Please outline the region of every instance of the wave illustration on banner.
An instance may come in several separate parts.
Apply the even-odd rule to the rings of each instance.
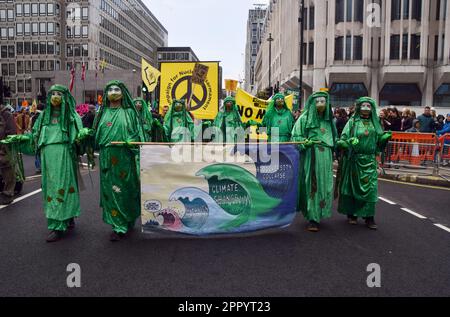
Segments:
[[[290,173],[278,174],[262,173],[258,167],[263,164],[259,162],[247,163],[221,163],[209,164],[205,162],[193,165],[200,167],[194,174],[191,169],[185,169],[185,175],[177,175],[180,181],[174,182],[174,189],[168,197],[152,189],[158,186],[150,187],[143,200],[143,231],[152,233],[161,231],[200,236],[218,234],[225,234],[250,232],[277,227],[284,227],[290,225],[295,218],[296,210],[297,175],[292,172],[298,171],[298,151],[294,150],[281,151],[282,155],[282,170],[288,170]],[[173,162],[168,162],[166,167],[160,162],[154,165],[160,175],[163,168],[170,172],[170,165],[177,165]],[[269,182],[263,179],[269,176],[284,176]],[[165,184],[163,192],[167,192],[171,184]],[[148,175],[155,175],[150,168]],[[250,171],[257,169],[256,176]],[[248,165],[254,165],[249,170]],[[144,220],[150,215],[150,220]],[[258,147],[254,145],[248,147]],[[183,182],[186,186],[182,187]]]

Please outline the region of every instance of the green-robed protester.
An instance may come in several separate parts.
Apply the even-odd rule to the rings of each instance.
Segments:
[[[44,208],[50,233],[47,239],[48,242],[59,241],[68,228],[74,228],[74,219],[80,215],[78,167],[78,156],[83,154],[78,137],[88,134],[87,129],[83,129],[81,119],[75,109],[75,100],[66,87],[59,85],[55,85],[50,88],[47,97],[46,107],[35,124],[31,133],[25,135],[9,136],[4,142],[13,146],[18,146],[20,151],[26,154],[40,153],[42,173],[42,188]]]
[[[100,205],[103,209],[103,218],[104,222],[111,225],[113,231],[110,238],[111,241],[119,241],[134,225],[136,220],[140,215],[140,186],[138,170],[139,149],[135,146],[131,146],[130,142],[144,142],[145,138],[138,112],[135,107],[128,90],[121,81],[112,81],[105,87],[103,104],[97,115],[94,124],[96,146],[100,149]],[[125,142],[125,145],[112,145],[111,142]]]
[[[151,140],[153,122],[153,118],[148,106],[148,105],[144,99],[140,98],[137,98],[133,100],[135,107],[138,112],[140,121],[142,125],[144,132],[145,142],[150,142]]]
[[[183,142],[189,142],[193,141],[194,137],[194,123],[186,108],[185,101],[183,100],[174,100],[168,112],[164,118],[164,128],[166,136],[168,141],[172,143]]]
[[[309,222],[308,226],[308,230],[312,232],[319,232],[319,224],[322,219],[331,217],[332,204],[333,200],[333,154],[337,133],[335,125],[333,121],[333,114],[329,102],[329,95],[325,92],[317,92],[310,96],[307,102],[303,113],[294,126],[292,133],[292,141],[305,143],[300,145],[301,154],[299,183],[299,197],[298,208]]]
[[[372,98],[364,97],[357,100],[355,113],[344,128],[341,138],[337,144],[339,148],[344,149],[344,153],[340,168],[341,172],[338,182],[340,184],[339,195],[340,193],[338,211],[342,214],[347,215],[350,224],[357,224],[358,217],[364,218],[368,227],[374,230],[378,228],[374,220],[376,203],[378,200],[378,182],[377,163],[376,156],[383,148],[392,136],[392,132],[384,132],[380,124],[377,113],[377,104]]]
[[[285,101],[285,96],[279,92],[278,94],[274,95],[268,106],[266,113],[263,118],[262,123],[251,121],[251,125],[256,125],[259,127],[265,127],[267,130],[268,142],[291,142],[291,134],[295,123],[294,118]]]
[[[212,125],[214,129],[214,137],[213,142],[226,143],[230,143],[245,142],[245,132],[246,124],[243,124],[236,103],[235,99],[232,97],[227,97],[223,102],[223,110],[218,113]]]

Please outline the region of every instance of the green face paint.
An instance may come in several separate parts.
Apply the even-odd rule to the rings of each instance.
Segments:
[[[361,117],[365,118],[369,118],[371,114],[371,107],[370,103],[363,103],[361,106]]]

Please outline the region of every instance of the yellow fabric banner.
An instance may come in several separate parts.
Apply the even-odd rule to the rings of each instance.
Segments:
[[[191,107],[190,111],[194,115],[195,119],[205,119],[214,120],[218,113],[219,97],[219,62],[198,62],[208,67],[208,71],[206,79],[202,85],[192,83],[192,75],[196,62],[166,63],[162,62],[161,67],[160,96],[160,104],[159,108],[161,113],[165,106],[171,106],[173,99],[183,99],[187,101],[191,98]]]
[[[158,70],[151,65],[143,58],[142,59],[142,80],[145,84],[149,91],[150,92],[154,91],[157,86],[158,80],[161,74]]]
[[[248,93],[241,89],[238,89],[235,99],[241,114],[242,121],[246,122],[250,120],[253,120],[257,122],[261,122],[266,112],[269,102],[268,100],[260,99]],[[293,107],[293,94],[285,97],[286,104],[291,111]]]

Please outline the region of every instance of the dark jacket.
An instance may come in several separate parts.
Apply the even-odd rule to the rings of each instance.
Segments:
[[[413,119],[409,117],[405,118],[402,119],[402,124],[401,131],[405,131],[413,127]]]
[[[420,131],[422,133],[433,133],[434,129],[435,122],[434,119],[431,115],[427,116],[424,113],[417,118],[421,124],[421,128]]]
[[[13,115],[11,113],[6,107],[0,105],[0,140],[4,140],[7,136],[16,134],[16,126]],[[6,145],[0,145],[0,167],[8,167],[11,163],[8,158],[7,152],[8,150]]]

